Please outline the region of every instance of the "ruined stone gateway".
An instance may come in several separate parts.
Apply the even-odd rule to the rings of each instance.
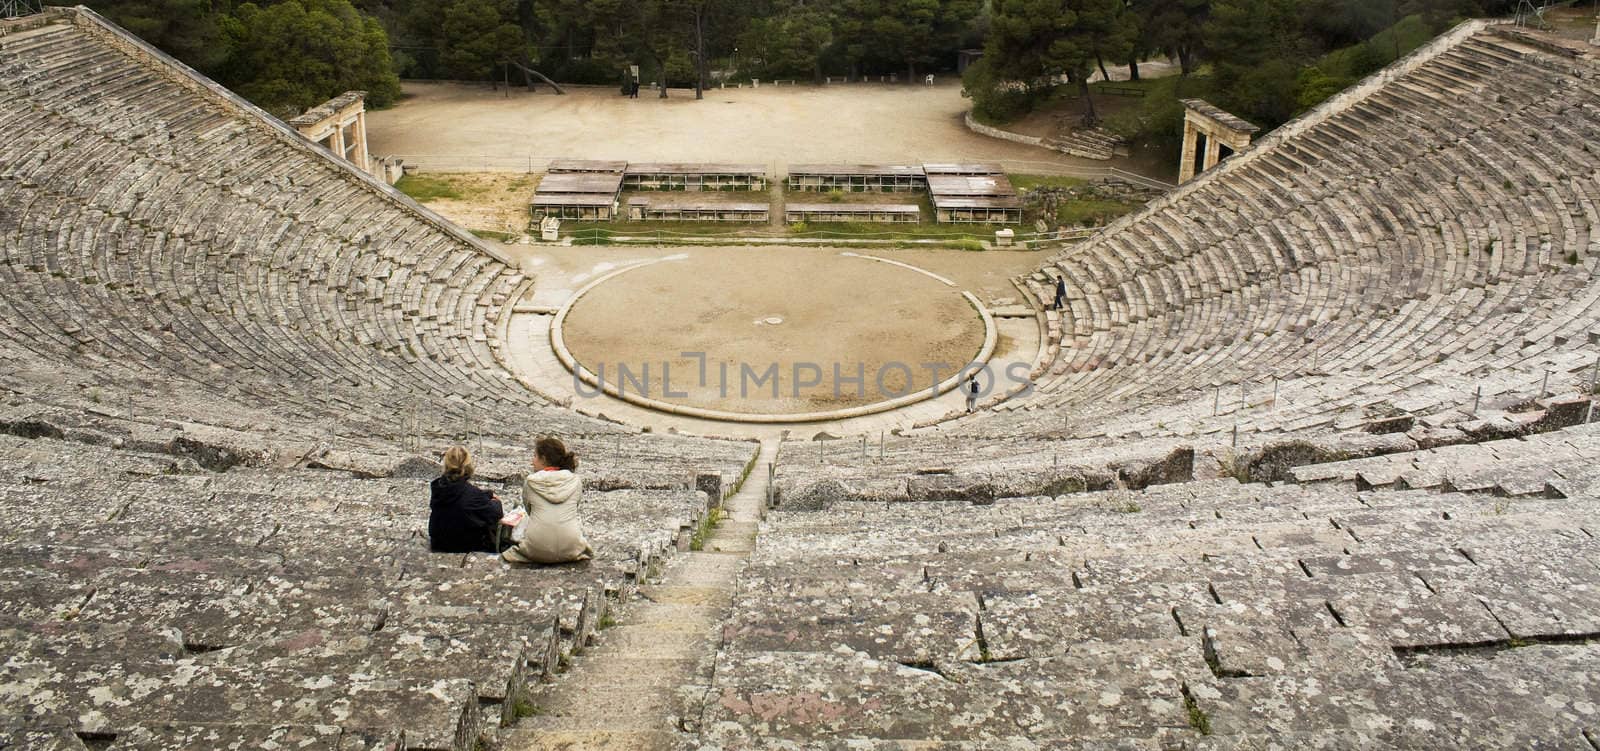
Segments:
[[[1599,331],[1600,61],[1594,48],[1483,21],[1467,23],[1080,244],[1063,247],[1017,285],[1043,337],[1031,391],[996,395],[979,409],[868,437],[817,424],[755,441],[649,432],[554,402],[503,364],[509,316],[541,283],[506,256],[85,9],[52,9],[0,25],[0,660],[0,748],[36,749],[915,748],[1600,748],[1600,434],[1592,423]],[[532,435],[566,436],[582,457],[593,562],[546,569],[511,568],[488,556],[429,554],[422,486],[442,445],[471,444],[485,484],[512,493]],[[1069,280],[1066,306],[1047,311],[1057,277]]]

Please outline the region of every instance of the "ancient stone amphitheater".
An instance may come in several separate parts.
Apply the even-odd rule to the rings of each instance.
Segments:
[[[1595,50],[1499,25],[1468,23],[1085,243],[1064,249],[1022,285],[1044,300],[1056,274],[1071,280],[1069,309],[1037,315],[1046,336],[1034,390],[883,440],[744,442],[643,432],[548,403],[501,364],[505,321],[538,282],[459,229],[302,141],[293,131],[83,9],[0,23],[0,469],[0,644],[0,748],[43,749],[903,748],[1600,748],[1600,469],[1600,434],[1589,424],[1599,333],[1600,65]],[[513,570],[488,557],[430,554],[424,541],[426,457],[453,440],[473,444],[490,483],[520,473],[530,435],[568,435],[584,459],[586,520],[599,555],[586,566]],[[718,530],[699,522],[725,500],[737,513]]]

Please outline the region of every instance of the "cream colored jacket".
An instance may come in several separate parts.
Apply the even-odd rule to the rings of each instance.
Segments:
[[[578,502],[582,489],[582,482],[574,473],[565,470],[531,472],[525,479],[523,487],[523,501],[528,516],[521,524],[521,541],[504,555],[508,560],[536,563],[560,563],[587,559],[592,556],[592,549],[583,534]]]

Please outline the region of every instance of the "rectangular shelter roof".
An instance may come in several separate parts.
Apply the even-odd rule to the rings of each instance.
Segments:
[[[880,165],[858,164],[798,164],[788,167],[788,175],[837,175],[860,176],[922,176],[924,172],[923,167],[916,165]]]
[[[723,175],[747,175],[766,176],[766,166],[755,164],[716,163],[629,163],[626,169],[626,175],[665,175],[669,174],[680,175],[708,175],[712,174]]]
[[[938,174],[951,175],[993,175],[1004,174],[999,165],[987,163],[924,163],[922,166],[925,173],[930,176]]]
[[[934,195],[932,200],[936,208],[941,209],[1011,209],[1020,210],[1023,206],[1021,199],[1015,196],[997,197],[973,196],[952,196]]]
[[[722,202],[700,198],[695,199],[669,194],[664,195],[633,196],[628,199],[628,206],[643,206],[656,209],[687,210],[703,211],[708,210],[741,211],[770,211],[770,204],[754,202]]]
[[[968,175],[930,174],[927,178],[930,193],[939,196],[1013,196],[1017,193],[1005,175]]]
[[[558,159],[552,161],[547,169],[548,173],[621,173],[625,171],[628,163],[623,161],[570,159]]]
[[[536,190],[537,194],[588,194],[605,193],[616,194],[620,189],[623,176],[619,173],[549,173],[542,178]]]
[[[800,203],[788,202],[785,207],[785,211],[813,213],[875,213],[920,214],[920,206],[916,204],[851,203]]]
[[[531,205],[535,207],[548,206],[611,206],[615,200],[615,193],[568,193],[566,194],[536,194],[531,201]]]

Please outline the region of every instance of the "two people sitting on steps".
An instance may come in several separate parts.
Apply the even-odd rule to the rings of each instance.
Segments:
[[[506,562],[550,564],[586,560],[594,554],[583,534],[578,508],[583,482],[576,476],[577,458],[560,440],[552,437],[538,440],[531,463],[533,470],[523,481],[522,505],[527,509],[511,536],[514,544],[500,553]],[[444,473],[431,482],[429,533],[431,548],[437,552],[500,552],[500,526],[517,516],[508,516],[497,496],[470,483],[475,464],[465,448],[457,446],[444,454]]]

